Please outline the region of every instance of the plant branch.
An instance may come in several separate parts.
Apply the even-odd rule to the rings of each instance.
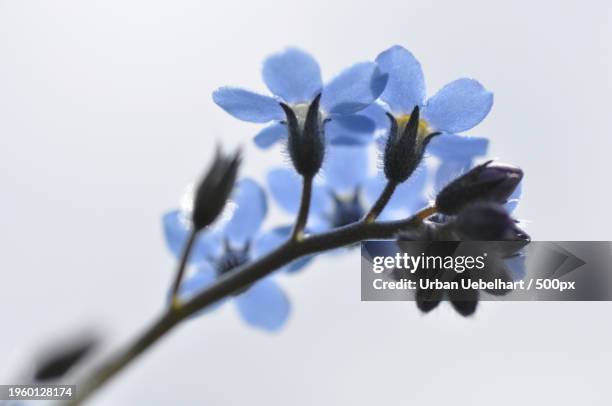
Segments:
[[[75,397],[66,403],[68,405],[79,405],[116,374],[129,364],[142,353],[149,348],[174,327],[180,320],[172,309],[169,309],[151,325],[133,342],[124,349],[118,352],[92,372],[90,376],[77,386]]]
[[[126,348],[113,356],[87,377],[78,387],[76,397],[67,405],[79,405],[98,389],[183,320],[201,310],[268,275],[277,269],[303,256],[333,249],[370,239],[383,239],[394,238],[398,232],[417,226],[427,217],[436,212],[435,207],[427,207],[409,218],[403,220],[386,222],[368,222],[364,220],[320,234],[306,237],[299,240],[290,239],[279,247],[255,261],[244,265],[220,277],[211,285],[186,302],[170,308],[136,340]]]
[[[290,240],[256,261],[245,265],[233,271],[222,276],[211,285],[192,298],[177,310],[181,318],[185,318],[227,296],[246,287],[271,273],[275,270],[303,256],[334,249],[353,244],[367,239],[385,239],[394,238],[398,232],[416,226],[421,223],[423,217],[418,213],[411,218],[399,221],[367,223],[363,221],[355,223],[320,234],[306,237],[298,242]]]
[[[171,306],[175,307],[178,306],[178,294],[182,280],[186,270],[188,260],[195,241],[198,233],[194,229],[189,235],[188,239],[183,250],[182,254],[172,287],[171,292]]]
[[[296,220],[295,225],[292,232],[291,239],[294,240],[298,240],[302,238],[304,229],[306,225],[308,218],[310,206],[312,192],[312,188],[313,178],[308,176],[304,176],[303,181],[301,199],[300,205]]]
[[[170,308],[132,344],[109,360],[93,373],[78,387],[77,396],[68,404],[77,405],[86,399],[96,390],[169,331],[182,320],[227,296],[255,282],[281,267],[302,256],[341,247],[364,240],[373,239],[392,238],[401,230],[418,225],[422,220],[424,212],[431,212],[432,208],[426,208],[412,217],[402,221],[370,223],[363,221],[356,223],[298,241],[290,240],[271,252],[256,261],[245,265],[229,273],[222,276],[213,284],[182,305]]]
[[[395,182],[389,180],[386,185],[379,197],[365,217],[365,221],[369,223],[374,221],[379,216],[382,211],[386,206],[391,198],[398,184]]]

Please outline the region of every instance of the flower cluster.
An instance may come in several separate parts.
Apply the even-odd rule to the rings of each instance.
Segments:
[[[489,260],[492,264],[488,268],[486,273],[478,275],[475,279],[488,278],[487,281],[500,280],[507,281],[523,279],[525,272],[525,261],[522,249],[530,240],[529,236],[510,215],[516,207],[518,187],[524,174],[519,168],[487,161],[454,180],[444,187],[436,197],[436,205],[438,214],[423,222],[418,229],[398,235],[399,247],[404,248],[400,241],[432,241],[425,249],[430,254],[434,253],[445,256],[465,255],[465,249],[476,249],[490,253]],[[459,313],[465,316],[473,314],[477,306],[479,294],[476,289],[461,289],[445,292],[439,289],[422,289],[418,288],[416,294],[417,307],[426,313],[437,307],[444,295],[448,294],[450,302]],[[460,273],[450,272],[440,269],[435,269],[429,273],[417,275],[421,279],[472,279],[471,272]],[[487,293],[498,295],[508,293],[505,291],[489,291]],[[460,245],[459,241],[478,242]]]
[[[288,319],[292,304],[277,282],[279,273],[300,271],[317,255],[333,250],[344,249],[369,239],[390,239],[394,244],[393,250],[422,250],[420,254],[463,259],[448,266],[439,264],[413,276],[419,280],[415,302],[421,311],[430,312],[446,297],[461,316],[475,313],[481,289],[493,295],[505,294],[513,285],[461,284],[461,290],[431,282],[469,278],[471,270],[462,266],[468,247],[486,242],[491,268],[488,277],[510,282],[524,277],[524,259],[520,251],[531,239],[512,216],[521,195],[522,169],[490,161],[475,165],[477,158],[487,153],[488,140],[465,134],[489,115],[494,95],[475,79],[461,78],[447,84],[427,99],[421,65],[408,50],[394,45],[371,60],[354,64],[325,82],[315,58],[293,47],[266,58],[261,74],[271,96],[235,87],[221,87],[211,95],[218,106],[240,120],[267,125],[254,136],[254,143],[263,150],[281,144],[292,166],[269,169],[266,186],[275,203],[295,217],[295,222],[270,228],[264,226],[269,204],[265,188],[249,177],[240,178],[241,151],[226,155],[218,147],[213,161],[199,182],[185,194],[181,207],[163,214],[163,227],[168,248],[178,260],[164,313],[129,345],[114,354],[82,380],[71,404],[80,404],[179,323],[233,301],[241,318],[249,325],[267,331],[278,331]],[[30,373],[34,382],[58,382],[94,352],[99,339],[85,337],[47,353]]]
[[[255,145],[265,150],[280,143],[290,158],[292,167],[272,168],[267,175],[267,187],[274,201],[287,212],[299,216],[295,227],[288,225],[261,230],[268,206],[264,189],[250,178],[239,179],[223,213],[212,213],[205,205],[217,207],[212,191],[199,188],[186,207],[166,213],[163,220],[166,240],[171,251],[191,269],[185,278],[178,277],[171,300],[188,300],[218,278],[266,255],[287,240],[305,233],[318,233],[336,229],[362,221],[403,219],[426,205],[430,191],[439,191],[435,203],[437,214],[426,220],[419,229],[400,234],[400,239],[437,239],[450,235],[455,239],[508,239],[519,234],[508,214],[514,208],[519,197],[522,174],[519,169],[486,163],[470,171],[476,159],[487,153],[488,139],[464,134],[487,117],[493,103],[493,94],[475,79],[460,78],[444,86],[427,99],[424,76],[418,59],[402,46],[393,46],[369,61],[354,64],[327,81],[323,80],[320,66],[313,57],[300,49],[290,48],[269,57],[263,63],[262,76],[270,96],[237,87],[221,87],[212,94],[214,102],[231,115],[241,120],[267,125],[254,136]],[[277,330],[287,319],[290,307],[289,301],[276,282],[273,274],[233,294],[240,315],[248,324],[267,330]],[[297,271],[313,258],[304,256],[286,266],[284,270]],[[310,201],[305,207],[300,190],[307,190]],[[475,224],[483,215],[495,224]],[[204,217],[206,224],[199,226],[195,220]],[[299,217],[304,216],[304,230],[300,229]],[[494,229],[484,237],[479,230]],[[373,155],[378,155],[378,165],[374,165]],[[227,171],[227,163],[216,172]]]

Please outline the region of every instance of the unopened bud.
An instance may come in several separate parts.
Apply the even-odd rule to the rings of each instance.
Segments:
[[[460,210],[472,203],[479,201],[487,201],[501,204],[505,203],[522,179],[524,173],[520,168],[504,164],[496,163],[489,161],[472,169],[463,175],[450,182],[437,196],[436,201],[436,206],[439,212],[449,215],[457,214]]]
[[[199,231],[211,224],[221,213],[234,187],[241,158],[239,151],[231,155],[224,155],[218,147],[214,161],[206,174],[196,189],[193,206],[192,221],[195,232]]]
[[[529,235],[519,228],[516,221],[510,216],[502,206],[488,202],[480,202],[469,206],[462,210],[453,222],[454,229],[462,239],[478,241],[530,241]]]

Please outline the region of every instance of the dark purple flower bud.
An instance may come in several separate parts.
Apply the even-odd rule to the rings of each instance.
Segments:
[[[212,223],[221,213],[234,187],[241,158],[240,150],[232,155],[224,155],[218,147],[215,158],[208,171],[198,186],[196,190],[193,207],[192,219],[194,231],[199,231]]]
[[[324,120],[322,120],[319,108],[321,94],[317,95],[308,108],[305,117],[299,117],[291,107],[283,103],[280,104],[284,111],[286,116],[286,124],[288,128],[288,139],[287,146],[290,158],[297,172],[302,176],[311,178],[315,176],[322,166],[325,150]]]
[[[509,215],[503,207],[497,204],[488,202],[478,202],[463,209],[453,221],[453,227],[462,240],[487,241],[530,241],[529,235],[519,228],[516,221]]]
[[[417,104],[414,108],[407,123],[404,128],[400,128],[397,121],[393,115],[386,113],[391,122],[389,133],[384,152],[384,169],[385,175],[388,180],[399,184],[407,180],[418,166],[422,160],[425,149],[430,140],[440,133],[433,133],[422,136],[419,135],[419,107]]]
[[[524,173],[520,168],[504,164],[489,161],[474,168],[468,172],[452,181],[437,195],[436,202],[436,206],[438,211],[444,214],[451,215],[457,214],[463,208],[472,203],[479,201],[487,201],[501,204],[505,203],[522,179]]]

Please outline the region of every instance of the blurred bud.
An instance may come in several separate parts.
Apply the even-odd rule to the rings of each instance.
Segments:
[[[449,301],[450,301],[453,308],[462,316],[467,317],[473,315],[477,308],[480,294],[478,290],[469,288],[467,289],[452,289],[447,292]],[[461,287],[463,279],[472,282],[470,273],[462,273],[457,275],[455,280]]]
[[[468,205],[477,201],[488,201],[503,204],[505,203],[522,179],[524,173],[520,168],[504,164],[496,163],[491,163],[494,161],[489,161],[474,168],[468,172],[452,181],[437,195],[436,202],[436,206],[439,212],[449,215],[453,215],[458,213],[462,209]]]
[[[516,221],[510,216],[502,206],[488,202],[478,202],[463,209],[453,221],[454,228],[462,240],[489,241],[530,241],[529,235],[519,228]]]
[[[99,342],[98,338],[94,336],[89,336],[85,337],[80,337],[68,343],[64,343],[51,350],[49,350],[43,355],[41,360],[37,365],[34,371],[33,378],[36,381],[45,381],[57,379],[62,377],[74,366],[92,352]]]
[[[415,106],[405,127],[401,128],[393,115],[386,113],[391,122],[389,133],[385,147],[384,154],[384,170],[386,178],[390,181],[401,183],[407,180],[418,166],[423,158],[424,151],[427,145],[432,138],[440,133],[431,133],[419,138],[419,106]]]
[[[308,108],[305,117],[298,117],[293,109],[284,103],[280,103],[286,115],[286,122],[288,129],[288,151],[295,169],[301,176],[313,178],[318,172],[322,166],[325,150],[324,122],[322,119],[319,109],[319,105],[321,94],[317,95]]]
[[[224,155],[218,147],[215,158],[208,171],[196,189],[193,206],[192,221],[194,228],[196,232],[211,224],[221,213],[228,200],[236,182],[237,174],[241,159],[240,150],[232,155]]]

